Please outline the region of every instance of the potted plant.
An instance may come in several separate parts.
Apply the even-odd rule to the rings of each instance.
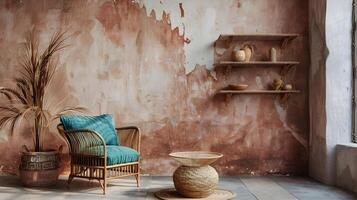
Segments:
[[[57,150],[49,150],[43,147],[42,141],[43,135],[47,133],[49,125],[62,114],[69,112],[83,111],[83,107],[70,107],[62,109],[58,113],[53,113],[52,108],[45,105],[48,86],[56,73],[57,65],[57,53],[67,47],[66,42],[68,38],[65,33],[60,31],[55,33],[50,40],[49,44],[42,53],[40,52],[38,38],[33,29],[27,35],[24,45],[24,53],[21,57],[19,64],[19,72],[18,76],[14,78],[15,87],[0,87],[0,97],[3,97],[0,106],[0,128],[8,126],[12,135],[16,128],[24,124],[21,120],[25,119],[33,128],[34,148],[30,150],[24,145],[21,157],[21,163],[19,168],[21,181],[27,186],[47,186],[56,183],[59,173],[59,151]]]

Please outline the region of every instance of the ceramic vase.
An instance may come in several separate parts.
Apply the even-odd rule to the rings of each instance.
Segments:
[[[248,62],[251,60],[253,53],[253,49],[250,45],[246,45],[240,50],[243,50],[245,53],[245,60],[243,61]]]
[[[270,53],[271,60],[272,62],[276,62],[277,60],[277,52],[275,48],[271,48]]]
[[[246,60],[246,54],[244,50],[233,50],[232,56],[234,61],[243,62]]]

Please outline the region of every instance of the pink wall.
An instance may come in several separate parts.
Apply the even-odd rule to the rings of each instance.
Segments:
[[[214,165],[222,175],[283,173],[306,174],[308,158],[308,119],[307,86],[309,59],[308,30],[308,1],[294,0],[267,0],[182,1],[183,15],[178,1],[154,1],[149,5],[145,5],[146,1],[135,3],[129,0],[103,1],[0,1],[0,84],[6,84],[8,78],[16,75],[17,71],[16,63],[24,32],[36,25],[42,39],[46,42],[53,32],[61,28],[74,34],[70,47],[61,54],[60,64],[62,65],[49,96],[54,99],[60,99],[66,96],[68,103],[75,103],[88,107],[92,114],[111,113],[115,116],[117,125],[139,125],[142,129],[142,166],[144,173],[159,175],[170,175],[177,164],[167,156],[169,152],[183,150],[205,150],[221,152],[225,156]],[[284,57],[302,62],[286,78],[303,92],[290,97],[288,101],[282,104],[278,97],[258,95],[235,96],[230,99],[215,94],[219,89],[231,83],[243,82],[249,84],[251,88],[264,88],[279,76],[279,68],[260,68],[233,70],[229,73],[221,70],[213,71],[213,61],[218,58],[213,43],[220,33],[249,33],[258,32],[297,33],[302,34],[285,51]],[[28,129],[24,129],[10,137],[4,128],[0,133],[0,151],[7,153],[0,156],[0,173],[17,173],[21,145],[26,144],[31,146],[31,138]],[[63,143],[53,127],[45,139],[46,146],[54,148]],[[62,165],[65,171],[68,165],[68,159],[65,155]],[[174,26],[177,22],[182,22],[179,28]],[[261,43],[261,50],[268,49]]]

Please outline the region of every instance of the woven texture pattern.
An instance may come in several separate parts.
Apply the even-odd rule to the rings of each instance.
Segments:
[[[103,138],[107,145],[119,145],[119,141],[116,132],[115,127],[113,121],[112,115],[106,114],[102,115],[96,116],[91,116],[69,115],[61,115],[60,120],[66,130],[80,130],[84,129],[93,130],[99,133]]]
[[[205,166],[197,167],[181,166],[177,168],[173,175],[173,179],[176,190],[184,197],[197,198],[203,198],[208,196],[213,193],[218,182],[219,178],[218,174],[214,168],[208,165]]]

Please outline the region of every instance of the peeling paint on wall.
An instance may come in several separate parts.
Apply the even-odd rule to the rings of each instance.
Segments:
[[[134,0],[144,7],[149,14],[153,9],[157,15],[157,19],[160,20],[163,12],[170,14],[170,23],[173,29],[179,27],[180,34],[190,39],[191,43],[184,46],[185,54],[186,58],[185,63],[186,74],[193,70],[196,64],[204,65],[209,69],[213,69],[213,65],[214,61],[212,52],[213,50],[213,43],[221,33],[235,33],[284,32],[288,32],[292,25],[305,20],[307,16],[301,15],[302,11],[307,13],[307,8],[304,8],[305,2],[297,6],[295,0],[291,1],[282,0],[266,1],[261,0],[257,1],[241,0],[243,1],[233,0],[226,0],[222,1],[216,0],[197,1],[183,0],[159,1],[161,0]],[[178,7],[181,2],[185,8],[185,17],[181,18],[181,9]],[[290,16],[290,18],[286,18],[282,16]]]
[[[178,164],[167,156],[169,152],[184,150],[205,150],[221,152],[225,155],[214,165],[222,175],[283,173],[281,174],[306,174],[308,155],[306,147],[308,140],[307,71],[309,65],[307,8],[309,2],[297,0],[287,1],[282,0],[266,1],[233,0],[217,1],[135,1],[127,0],[105,1],[43,1],[0,1],[0,29],[5,31],[0,32],[0,81],[17,74],[16,63],[18,47],[22,40],[24,31],[35,25],[40,31],[42,39],[47,40],[51,33],[60,28],[67,29],[74,33],[71,48],[63,52],[60,60],[63,76],[63,91],[91,110],[92,114],[109,113],[114,114],[117,126],[126,125],[139,125],[143,131],[142,146],[143,172],[158,175],[170,175]],[[230,99],[216,94],[219,89],[237,81],[248,83],[253,88],[264,87],[280,74],[277,68],[260,68],[232,70],[229,74],[224,70],[212,71],[213,63],[218,56],[215,52],[226,53],[212,45],[220,33],[241,33],[244,32],[291,32],[302,34],[285,52],[286,58],[292,58],[301,62],[289,79],[303,92],[289,98],[288,106],[282,106],[276,96],[235,96]],[[2,170],[8,173],[16,173],[17,169],[15,157],[19,157],[19,148],[15,148],[10,151],[11,157],[0,157],[0,165],[5,166]],[[23,145],[25,139],[19,134],[6,143],[0,140],[0,151]],[[46,138],[52,147],[65,143],[59,138],[54,139]],[[65,172],[68,162],[66,158],[62,165]],[[263,53],[268,48],[262,44]],[[55,134],[55,128],[50,130]],[[181,2],[184,13],[180,8]]]
[[[184,16],[184,9],[182,3],[179,3],[180,13],[181,18],[185,17]]]

